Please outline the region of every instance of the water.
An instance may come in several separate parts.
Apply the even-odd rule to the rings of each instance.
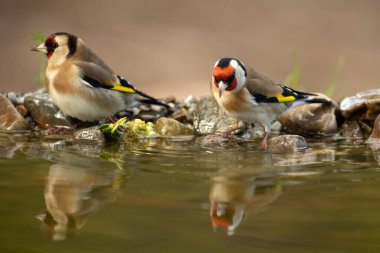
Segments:
[[[274,154],[257,150],[257,142],[233,140],[206,145],[200,140],[173,140],[169,139],[147,140],[104,146],[89,144],[75,144],[59,139],[35,139],[20,135],[1,135],[0,140],[0,252],[191,252],[378,252],[380,248],[380,167],[378,161],[379,153],[361,141],[350,142],[328,138],[308,140],[311,148],[304,153]]]

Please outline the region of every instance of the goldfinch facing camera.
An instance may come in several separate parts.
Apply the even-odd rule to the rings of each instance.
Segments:
[[[233,117],[246,123],[250,127],[252,123],[256,126],[263,127],[264,133],[264,138],[260,145],[263,149],[267,148],[271,127],[271,123],[277,119],[284,111],[293,106],[305,103],[329,103],[324,99],[313,97],[315,94],[300,92],[275,82],[234,58],[222,58],[214,64],[212,79],[210,84],[211,92],[221,108]]]
[[[48,92],[57,106],[66,114],[83,121],[94,121],[103,119],[112,116],[116,113],[125,109],[133,104],[143,102],[168,106],[134,88],[129,82],[117,75],[90,49],[85,44],[83,40],[71,34],[62,32],[55,33],[48,37],[44,43],[31,50],[45,53],[48,58],[48,64],[46,70],[46,84]]]

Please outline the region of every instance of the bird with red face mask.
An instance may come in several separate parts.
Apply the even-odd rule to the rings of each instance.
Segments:
[[[138,90],[130,83],[113,72],[110,67],[89,48],[86,45],[83,40],[71,34],[61,32],[50,35],[44,43],[31,50],[45,53],[48,58],[48,64],[46,70],[46,86],[49,94],[55,103],[65,114],[83,121],[92,121],[101,120],[127,108],[129,106],[133,106],[143,103],[147,103],[161,105],[167,107],[167,105],[160,102],[154,98]]]
[[[249,128],[253,124],[258,127],[262,127],[264,131],[264,138],[260,145],[260,149],[267,149],[269,138],[272,123],[285,111],[291,107],[305,103],[328,103],[328,100],[315,97],[317,95],[310,93],[300,92],[280,84],[276,83],[269,78],[238,60],[233,58],[222,58],[215,63],[210,86],[212,95],[223,110],[233,117],[246,123]]]

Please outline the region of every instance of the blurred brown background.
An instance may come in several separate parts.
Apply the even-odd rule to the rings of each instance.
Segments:
[[[30,91],[39,87],[31,81],[39,74],[39,56],[29,49],[36,44],[33,40],[33,33],[41,32],[47,35],[59,31],[66,31],[79,36],[118,73],[124,76],[142,90],[158,97],[164,97],[170,94],[183,98],[190,94],[198,96],[210,93],[208,85],[213,65],[217,59],[225,56],[236,57],[260,70],[273,79],[280,82],[293,70],[295,61],[293,55],[294,50],[299,56],[301,67],[301,90],[324,92],[331,80],[338,58],[343,55],[344,60],[337,88],[333,96],[338,99],[358,91],[378,87],[380,80],[380,1],[372,0],[324,0],[320,1],[298,0],[275,1],[241,0],[205,0],[201,1],[171,0],[148,1],[144,0],[100,0],[86,1],[76,0],[56,1],[36,0],[30,1],[0,0],[0,30],[2,35],[0,50],[2,61],[0,72],[0,91]]]

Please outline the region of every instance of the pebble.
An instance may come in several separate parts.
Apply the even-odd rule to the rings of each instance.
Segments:
[[[282,135],[271,138],[269,142],[269,146],[272,153],[281,153],[298,152],[306,150],[308,147],[307,143],[304,137],[297,135]]]
[[[156,122],[156,129],[157,133],[163,136],[171,136],[190,135],[194,135],[194,131],[192,128],[173,119],[167,118],[161,117],[163,118],[159,118]]]

